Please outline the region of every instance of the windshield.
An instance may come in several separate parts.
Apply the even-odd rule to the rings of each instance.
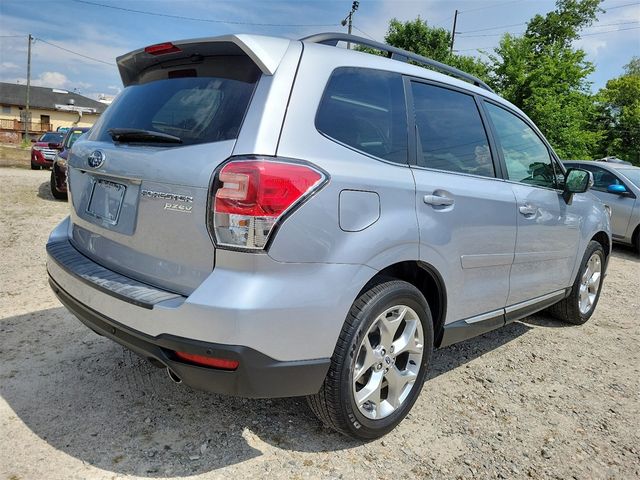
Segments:
[[[623,169],[617,170],[633,183],[636,187],[640,188],[640,168],[631,168],[627,169]]]
[[[72,130],[67,134],[67,138],[64,146],[68,149],[74,144],[77,139],[85,133],[85,131],[81,130]]]
[[[62,133],[45,133],[40,137],[39,142],[54,143],[61,143],[64,136]]]
[[[156,143],[163,146],[188,145],[236,139],[259,75],[256,66],[229,56],[223,60],[214,61],[218,67],[216,72],[203,70],[193,69],[169,72],[169,77],[126,87],[110,106],[96,125],[90,139],[101,141],[119,141],[113,138],[108,131],[146,131],[146,138],[135,138],[136,143]],[[181,141],[172,143],[160,142],[161,135],[176,137]],[[132,141],[129,135],[121,140],[128,143]],[[154,139],[153,132],[161,134]],[[242,70],[241,75],[236,72]]]

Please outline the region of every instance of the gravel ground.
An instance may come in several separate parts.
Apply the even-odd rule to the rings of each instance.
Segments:
[[[416,478],[640,478],[640,295],[640,259],[628,249],[615,248],[598,309],[590,321],[582,327],[566,326],[539,314],[476,339],[435,352],[431,375],[410,416],[386,438],[365,444],[349,440],[321,426],[301,399],[246,400],[201,393],[172,383],[163,371],[157,370],[115,344],[92,333],[64,310],[47,287],[44,246],[49,230],[66,215],[67,203],[53,201],[48,191],[48,172],[0,168],[3,202],[0,217],[0,443],[0,479],[219,478]]]

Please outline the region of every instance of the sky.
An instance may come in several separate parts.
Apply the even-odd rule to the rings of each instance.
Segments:
[[[340,23],[351,8],[351,0],[49,0],[0,0],[0,82],[26,83],[27,36],[30,32],[36,39],[32,46],[32,84],[76,91],[91,98],[118,93],[122,86],[115,62],[116,57],[135,49],[164,41],[238,33],[253,33],[297,38],[314,33],[329,31],[347,31]],[[454,10],[459,10],[456,32],[455,49],[466,55],[481,56],[491,52],[504,32],[521,33],[526,28],[524,23],[537,13],[543,14],[554,9],[554,0],[360,0],[360,7],[353,17],[354,34],[383,41],[390,19],[412,20],[419,16],[429,24],[452,29]],[[594,92],[603,87],[609,79],[620,75],[632,56],[640,56],[640,0],[604,0],[597,22],[586,30],[575,45],[584,50],[597,69],[589,78]],[[136,13],[126,9],[150,12],[156,15]]]

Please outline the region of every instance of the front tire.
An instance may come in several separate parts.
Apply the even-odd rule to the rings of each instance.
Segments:
[[[558,319],[571,324],[580,325],[586,323],[594,312],[601,292],[604,274],[605,258],[604,250],[601,244],[592,240],[588,245],[582,260],[581,265],[569,296],[548,309],[551,315]]]
[[[52,196],[56,199],[61,200],[66,200],[68,195],[64,192],[59,192],[57,189],[57,184],[55,174],[55,167],[52,167],[52,169],[50,177],[50,188]]]
[[[433,324],[428,304],[421,292],[414,286],[404,281],[393,280],[375,285],[362,294],[352,305],[335,348],[330,367],[324,382],[318,394],[307,397],[308,404],[317,417],[329,427],[349,436],[364,440],[379,438],[389,432],[403,420],[419,396],[428,368],[433,348]]]
[[[31,170],[40,170],[41,168],[42,167],[36,164],[32,161],[31,162]]]

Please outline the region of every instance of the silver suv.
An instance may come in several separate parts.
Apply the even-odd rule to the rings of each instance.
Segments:
[[[306,396],[314,413],[336,431],[363,439],[379,438],[404,419],[420,393],[434,348],[469,339],[548,307],[561,319],[578,325],[588,320],[597,304],[611,246],[608,210],[588,192],[592,176],[581,169],[566,170],[531,120],[475,77],[432,60],[362,38],[340,34],[319,34],[299,41],[250,35],[237,35],[164,43],[137,50],[117,59],[125,88],[89,133],[74,145],[67,163],[71,214],[53,231],[47,245],[49,282],[62,303],[88,327],[149,359],[175,380],[203,390],[248,397]],[[338,48],[339,41],[379,49],[385,56]]]

